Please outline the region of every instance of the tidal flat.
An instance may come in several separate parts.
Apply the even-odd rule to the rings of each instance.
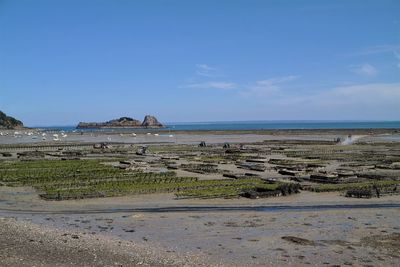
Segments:
[[[39,141],[26,137],[16,138],[9,136],[0,136],[0,216],[2,244],[0,250],[1,265],[31,266],[34,261],[36,266],[133,266],[137,265],[160,266],[372,266],[396,266],[400,256],[400,144],[397,140],[398,131],[387,129],[369,130],[296,130],[229,132],[176,132],[172,137],[164,132],[132,135],[125,132],[71,133],[62,141]],[[61,252],[68,249],[69,256]]]

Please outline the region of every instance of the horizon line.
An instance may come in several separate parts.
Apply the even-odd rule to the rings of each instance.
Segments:
[[[242,120],[234,121],[236,120],[218,121],[192,121],[172,122],[168,122],[162,123],[167,126],[170,125],[194,124],[216,124],[220,123],[224,124],[235,123],[365,123],[369,122],[376,123],[381,123],[390,122],[388,123],[396,122],[400,122],[400,118],[399,120],[359,120],[355,119],[341,120],[296,120],[289,119],[285,120]],[[70,125],[47,125],[25,125],[23,126],[30,127],[74,127],[78,124]]]

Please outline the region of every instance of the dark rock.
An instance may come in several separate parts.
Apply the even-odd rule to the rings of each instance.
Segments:
[[[78,129],[87,128],[123,128],[140,127],[141,125],[140,121],[127,117],[121,117],[121,118],[104,122],[80,122],[77,127]]]
[[[105,122],[80,122],[77,127],[78,129],[87,128],[157,128],[164,127],[154,116],[146,115],[142,123],[138,120],[128,117],[123,117]]]
[[[109,147],[111,146],[106,143],[97,143],[93,145],[93,148],[96,149],[106,149],[111,148]]]
[[[0,129],[14,129],[23,128],[23,123],[20,121],[12,117],[8,116],[4,113],[1,110],[0,112]]]
[[[311,174],[310,177],[310,181],[322,183],[338,183],[338,175],[334,174],[328,174],[318,173],[316,174]]]
[[[294,176],[298,173],[300,172],[284,169],[282,169],[278,171],[279,174],[284,175]]]
[[[207,146],[205,142],[206,141],[201,141],[199,145],[197,146],[202,147],[206,147]]]
[[[230,149],[226,149],[225,152],[225,153],[230,154],[242,153],[241,152],[238,148],[228,148]]]
[[[155,128],[164,127],[164,125],[159,122],[156,117],[150,115],[146,115],[141,125],[142,127],[151,128]]]
[[[145,155],[147,153],[148,147],[146,146],[141,146],[136,152],[137,155]]]
[[[226,149],[230,148],[230,144],[228,143],[224,143],[223,148]]]
[[[315,242],[311,240],[306,239],[293,236],[283,236],[282,239],[299,245],[307,245],[314,246],[315,244]]]

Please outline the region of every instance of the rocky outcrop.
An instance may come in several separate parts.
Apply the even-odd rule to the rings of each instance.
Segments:
[[[158,121],[156,117],[150,115],[146,115],[141,125],[144,127],[155,127],[155,128],[159,127],[163,127],[163,125]]]
[[[118,119],[112,120],[105,122],[80,122],[77,127],[78,129],[89,128],[159,128],[164,127],[154,116],[146,115],[142,123],[138,120],[128,117],[122,117]]]
[[[5,129],[14,129],[23,128],[23,123],[20,121],[12,117],[8,116],[4,113],[1,110],[0,113],[0,128]]]
[[[137,127],[141,125],[141,122],[138,120],[128,117],[121,117],[121,118],[113,120],[106,122],[106,124],[109,124],[122,127]]]

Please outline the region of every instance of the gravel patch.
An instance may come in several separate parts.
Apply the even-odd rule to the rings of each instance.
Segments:
[[[0,266],[210,266],[210,263],[205,263],[207,260],[204,255],[198,254],[190,254],[180,255],[167,253],[151,246],[148,247],[136,244],[130,241],[126,241],[115,238],[79,232],[67,231],[41,227],[32,223],[19,221],[9,218],[0,218]]]

